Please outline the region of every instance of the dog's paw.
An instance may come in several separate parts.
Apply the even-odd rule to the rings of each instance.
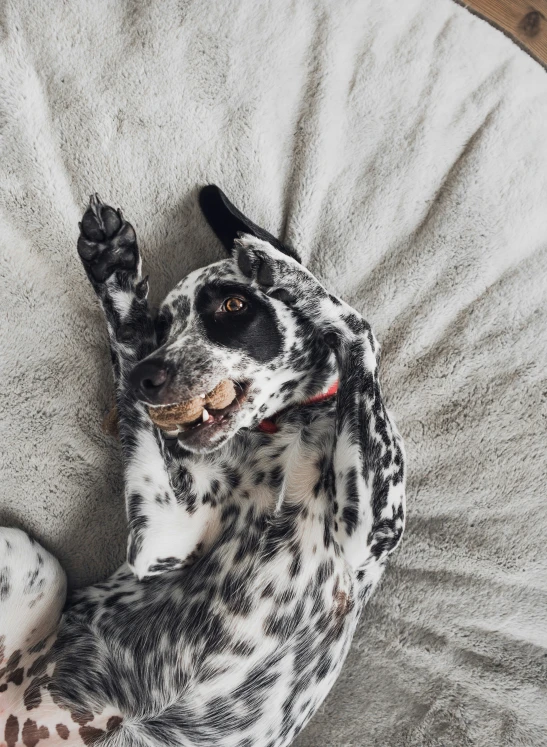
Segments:
[[[328,297],[328,293],[315,277],[297,261],[276,249],[269,243],[248,235],[244,235],[236,241],[234,251],[237,264],[240,272],[247,278],[255,281],[268,296],[279,300],[291,306],[304,305],[314,299]]]
[[[355,309],[328,292],[312,273],[295,260],[281,252],[268,243],[248,235],[244,235],[235,242],[234,254],[239,270],[245,277],[255,282],[269,298],[275,299],[296,310],[314,326],[318,334],[327,346],[343,355],[352,341],[360,340],[372,345],[373,336],[369,325]]]
[[[80,235],[77,246],[78,253],[91,279],[97,283],[104,283],[114,272],[121,271],[132,274],[138,272],[139,256],[135,232],[131,224],[124,220],[121,211],[103,204],[97,194],[90,196],[90,202],[80,224]]]
[[[329,345],[334,345],[342,339],[355,333],[360,325],[356,321],[359,317],[358,313],[327,291],[314,275],[298,262],[279,251],[266,242],[244,235],[235,243],[235,258],[240,272],[247,278],[255,282],[268,297],[277,300],[298,311],[311,322]]]

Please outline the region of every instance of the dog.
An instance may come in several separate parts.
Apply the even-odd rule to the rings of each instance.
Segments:
[[[144,278],[134,229],[119,212],[93,196],[80,224],[79,256],[106,316],[116,385],[128,525],[127,563],[109,579],[78,592],[65,606],[65,576],[57,561],[22,531],[0,529],[0,739],[5,746],[100,745],[111,747],[280,747],[290,744],[317,710],[339,675],[362,609],[380,580],[387,560],[402,539],[405,517],[405,459],[402,439],[382,399],[378,373],[379,346],[368,323],[353,309],[329,292],[302,265],[296,252],[243,215],[217,187],[211,184],[200,191],[201,210],[229,256],[190,274],[170,292],[154,318],[147,305],[148,279]],[[151,410],[203,396],[223,380],[233,382],[235,397],[225,408],[203,412],[197,420],[165,432],[152,423]]]

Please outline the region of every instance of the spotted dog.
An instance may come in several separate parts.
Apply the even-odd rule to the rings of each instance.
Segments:
[[[93,197],[82,219],[78,250],[86,272],[104,310],[109,333],[116,386],[129,533],[127,563],[109,579],[79,592],[64,609],[65,577],[57,561],[22,531],[0,529],[0,739],[5,746],[100,745],[111,747],[279,747],[290,744],[322,703],[341,670],[361,611],[382,575],[388,557],[400,541],[404,526],[405,476],[403,444],[381,395],[377,368],[378,344],[367,322],[353,309],[329,293],[300,263],[296,253],[242,215],[216,186],[204,187],[199,198],[205,216],[228,251],[227,258],[191,273],[173,289],[153,319],[147,304],[148,280],[143,277],[134,229],[119,212]],[[148,408],[174,404],[208,393],[222,380],[232,381],[237,395],[227,407],[203,413],[197,421],[163,432],[152,423]]]

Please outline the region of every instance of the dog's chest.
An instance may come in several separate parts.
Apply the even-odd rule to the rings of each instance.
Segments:
[[[257,438],[244,461],[233,452],[239,471],[237,485],[220,506],[218,529],[210,551],[194,570],[202,585],[208,587],[215,628],[224,632],[205,644],[204,664],[188,698],[188,714],[199,731],[199,724],[217,720],[217,738],[227,745],[234,736],[252,738],[252,744],[268,743],[285,744],[290,732],[303,724],[328,692],[342,664],[357,616],[353,577],[328,530],[328,464],[333,435],[329,418],[311,428],[299,429],[290,424],[271,439]],[[228,723],[220,723],[220,714],[235,714],[253,721],[253,731],[230,729]],[[214,467],[226,470],[228,459],[223,455],[225,463]]]
[[[191,745],[286,745],[319,706],[339,672],[353,634],[360,604],[356,581],[329,529],[331,494],[328,469],[333,438],[332,420],[324,407],[323,415],[310,423],[285,422],[274,437],[249,432],[225,449],[200,460],[172,462],[173,479],[184,481],[186,495],[193,495],[196,516],[205,508],[209,513],[209,527],[200,556],[186,570],[153,578],[145,585],[134,582],[134,594],[118,598],[115,588],[95,607],[73,611],[102,626],[104,638],[115,651],[126,650],[128,681],[133,677],[135,650],[140,660],[153,662],[154,676],[176,704]],[[129,607],[140,619],[137,633],[129,621]],[[160,641],[149,631],[163,630]]]
[[[282,505],[285,514],[292,508],[295,515],[293,525],[306,524],[305,542],[311,546],[315,526],[322,532],[327,509],[328,467],[333,446],[333,413],[327,404],[314,413],[294,412],[286,417],[275,435],[265,434],[259,431],[247,431],[235,438],[223,449],[201,456],[174,456],[170,465],[171,478],[181,502],[185,502],[191,512],[199,511],[207,518],[203,521],[204,531],[197,554],[205,554],[221,536],[233,538],[235,534],[256,528],[262,534],[266,526],[275,520]]]

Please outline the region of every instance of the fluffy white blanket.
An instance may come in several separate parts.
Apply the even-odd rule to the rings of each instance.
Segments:
[[[366,314],[383,345],[383,387],[406,440],[409,460],[409,523],[403,546],[365,613],[342,678],[324,707],[297,743],[302,747],[538,746],[547,744],[547,513],[545,491],[547,320],[547,78],[545,71],[502,35],[449,0],[226,0],[103,1],[7,0],[0,14],[0,193],[1,371],[1,523],[28,528],[63,561],[75,586],[102,578],[123,559],[125,540],[119,449],[100,427],[113,395],[105,327],[75,250],[78,220],[91,190],[123,209],[136,226],[156,301],[189,270],[219,258],[222,251],[200,215],[196,187],[214,181],[254,220],[294,243],[309,266],[328,286]]]

